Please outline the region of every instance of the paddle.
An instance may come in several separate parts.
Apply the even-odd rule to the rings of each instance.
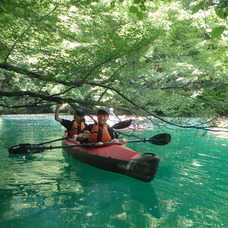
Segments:
[[[112,128],[117,129],[121,129],[126,128],[130,126],[133,120],[134,119],[128,119],[130,120],[121,121],[113,125]]]
[[[45,147],[39,144],[20,144],[9,148],[9,153],[12,154],[27,154],[43,152],[45,150],[49,150],[63,148],[82,147],[96,147],[96,143],[87,143],[85,144],[74,144],[63,146]],[[163,133],[164,134],[159,134],[152,137],[148,139],[130,140],[126,143],[145,142],[149,142],[156,145],[165,145],[169,143],[171,139],[171,137],[169,134]],[[106,142],[102,144],[104,145],[119,144],[119,143]]]
[[[166,133],[161,133],[163,134],[159,134],[152,137],[148,139],[143,138],[145,139],[131,140],[129,140],[128,143],[141,142],[149,142],[156,145],[164,145],[168,144],[171,140],[171,135]]]
[[[64,137],[57,139],[49,141],[48,141],[41,143],[40,143],[36,145],[42,145],[54,142],[66,139],[71,138],[69,137]]]

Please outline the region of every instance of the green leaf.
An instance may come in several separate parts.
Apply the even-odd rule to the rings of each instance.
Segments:
[[[140,7],[141,10],[146,11],[146,7],[144,3],[141,3],[139,7]]]
[[[222,19],[226,19],[227,17],[228,12],[227,9],[223,8],[217,6],[216,8],[215,6],[215,9],[216,15]]]
[[[113,8],[115,7],[115,3],[117,2],[113,1],[112,1],[110,5],[112,9]]]
[[[198,12],[199,12],[199,11],[202,7],[204,5],[205,1],[203,1],[199,3],[193,7],[192,12],[194,14]]]
[[[211,35],[212,38],[220,38],[222,34],[226,28],[225,26],[219,26],[217,27],[216,27],[212,30]]]
[[[140,12],[137,12],[136,14],[139,19],[142,20],[144,16],[144,13]]]
[[[134,6],[131,6],[129,9],[130,12],[133,13],[137,13],[138,12],[138,8]]]

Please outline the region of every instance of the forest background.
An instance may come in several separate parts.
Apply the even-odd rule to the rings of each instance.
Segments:
[[[228,12],[227,1],[223,0],[204,0],[200,1],[184,0],[103,0],[99,1],[87,0],[1,0],[0,9],[0,24],[1,28],[0,41],[0,114],[52,113],[56,103],[63,102],[71,105],[65,107],[65,112],[72,112],[72,106],[86,109],[88,113],[94,113],[97,107],[105,106],[114,109],[117,115],[121,114],[151,116],[161,120],[165,117],[174,117],[173,122],[180,117],[200,117],[206,121],[228,117],[227,32],[227,16]]]

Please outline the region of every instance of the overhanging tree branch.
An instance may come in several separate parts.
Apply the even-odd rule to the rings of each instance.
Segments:
[[[57,95],[58,94],[53,95],[47,94],[37,93],[29,91],[14,91],[8,92],[4,91],[0,91],[0,96],[5,97],[13,97],[17,98],[19,97],[28,96],[33,98],[37,98],[41,99],[39,101],[35,101],[33,104],[29,104],[30,107],[37,107],[37,105],[43,101],[47,101],[50,103],[62,103],[62,102],[70,104],[78,103],[79,104],[86,107],[87,106],[104,105],[102,102],[97,103],[99,102],[90,101],[90,102],[82,100],[70,98],[63,98]],[[4,104],[1,104],[0,106],[5,107],[17,108],[18,107],[25,107],[25,105],[20,105],[8,106]]]
[[[48,17],[51,13],[55,11],[58,6],[56,6],[55,8],[48,13],[36,21],[30,24],[20,35],[16,40],[9,50],[4,60],[4,62],[7,62],[7,60],[12,52],[13,52],[14,49],[18,43],[22,38],[31,28],[32,27],[36,24],[43,20],[44,18]]]
[[[63,80],[51,79],[45,76],[40,73],[35,72],[25,69],[11,65],[7,63],[0,63],[0,68],[1,68],[8,71],[13,71],[13,72],[26,75],[31,78],[36,79],[47,82],[51,82],[59,84],[61,84],[69,86],[73,84],[75,88],[75,86],[81,86],[82,84],[82,82],[81,81],[67,82]]]

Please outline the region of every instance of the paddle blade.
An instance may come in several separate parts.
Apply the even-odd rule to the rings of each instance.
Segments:
[[[43,146],[36,144],[21,144],[17,145],[10,147],[8,151],[9,151],[10,154],[27,154],[38,153],[43,152],[45,148]]]
[[[159,134],[154,136],[147,141],[151,142],[153,144],[160,145],[164,145],[168,144],[171,140],[171,135],[166,133],[161,133],[163,134]]]
[[[126,128],[130,126],[133,120],[131,119],[123,121],[117,123],[112,126],[112,128],[117,129],[122,129]]]

